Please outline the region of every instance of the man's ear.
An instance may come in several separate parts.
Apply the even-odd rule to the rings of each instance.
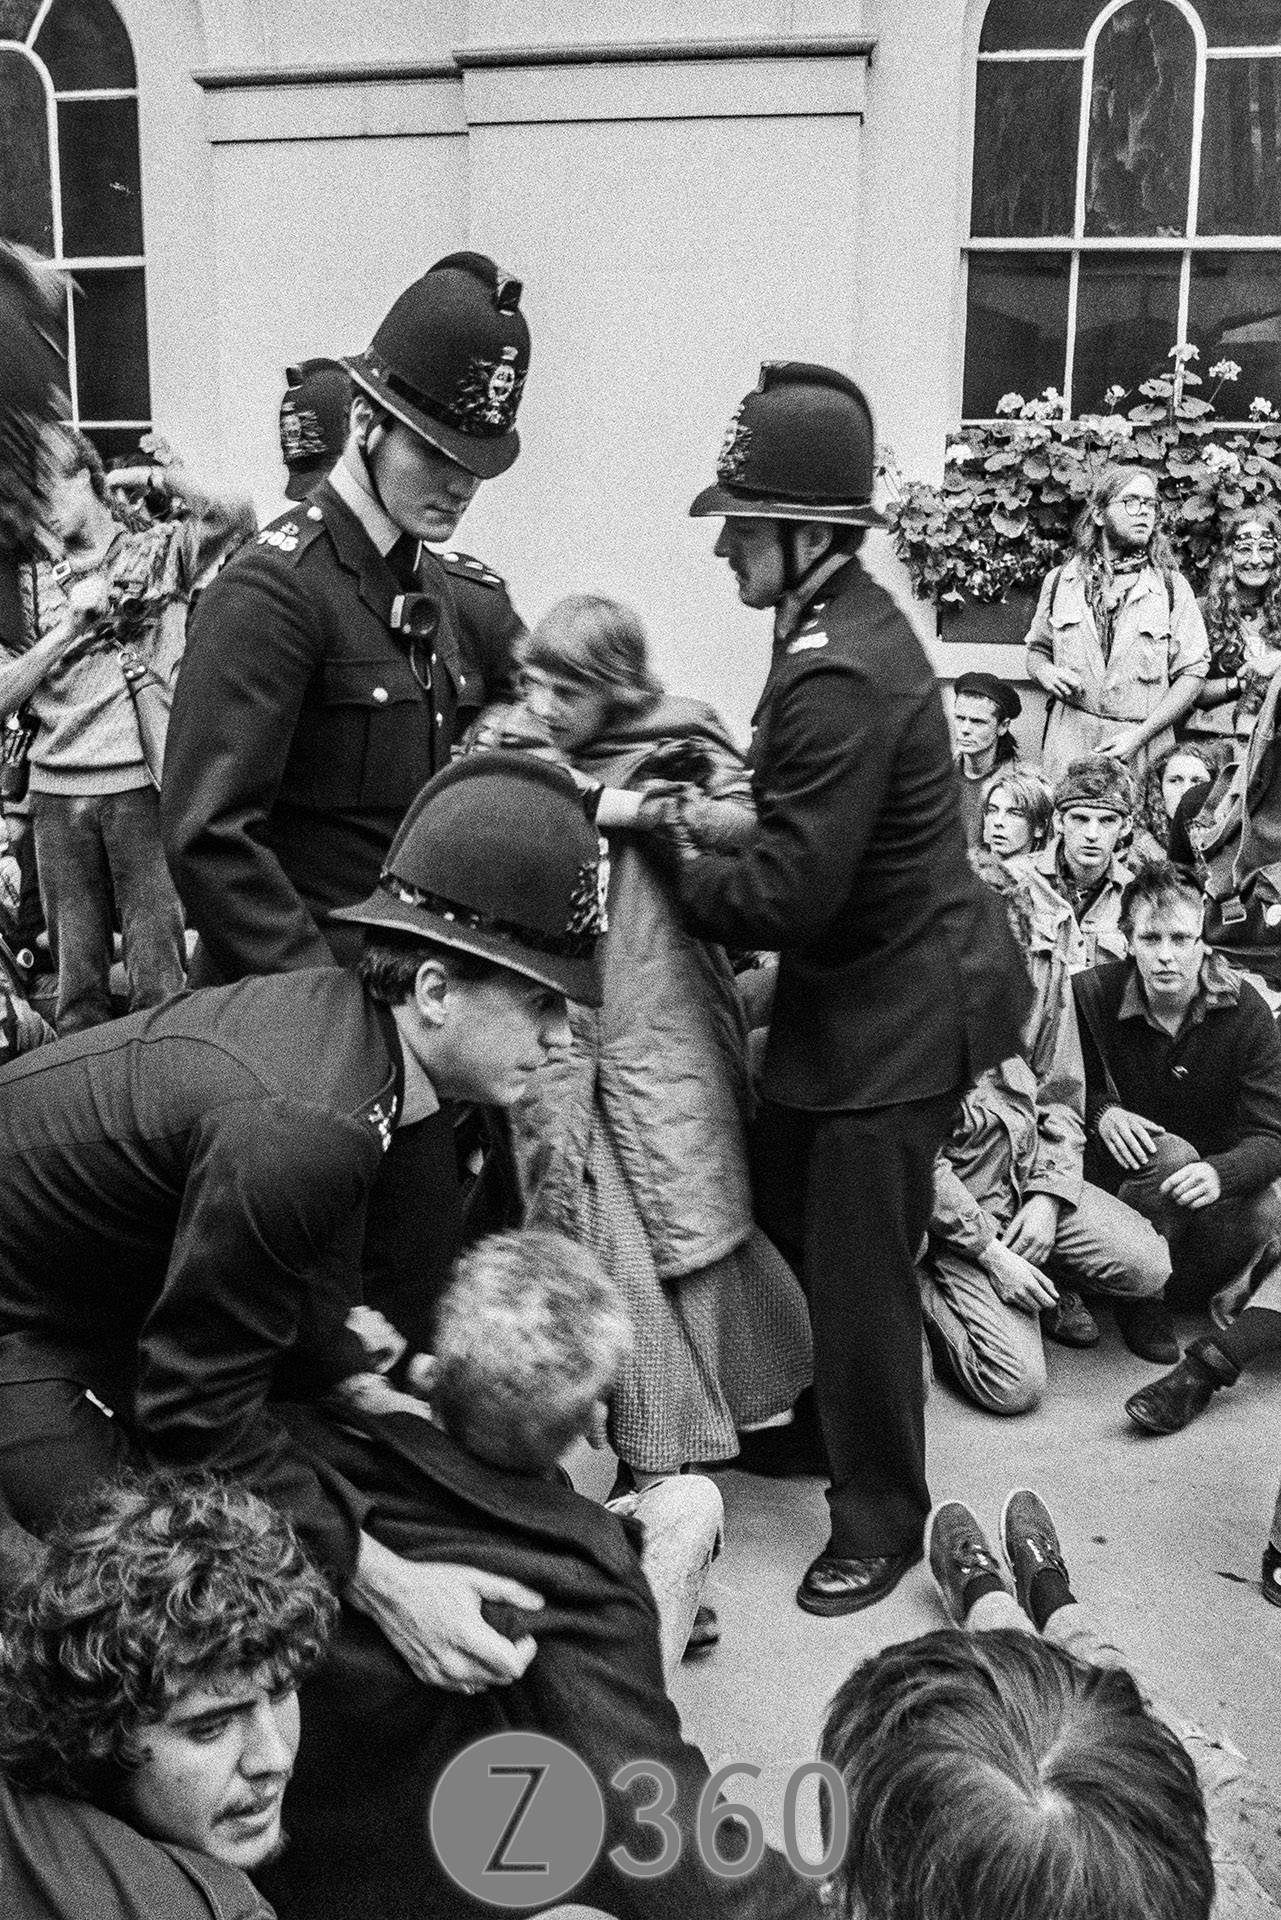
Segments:
[[[608,1418],[608,1409],[605,1401],[598,1397],[594,1402],[588,1416],[588,1423],[584,1436],[589,1446],[596,1450],[603,1450],[608,1444],[607,1424]]]
[[[444,1025],[448,1015],[450,980],[444,965],[438,960],[430,959],[422,962],[415,977],[413,999],[415,1009],[426,1024],[438,1028]]]
[[[797,558],[801,572],[805,573],[825,557],[831,548],[835,537],[834,529],[830,524],[822,522],[800,522],[796,528]]]

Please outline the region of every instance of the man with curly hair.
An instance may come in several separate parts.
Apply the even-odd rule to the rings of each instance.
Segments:
[[[299,1740],[298,1685],[322,1657],[337,1606],[285,1520],[246,1489],[210,1478],[159,1475],[105,1484],[50,1537],[42,1565],[11,1597],[0,1642],[0,1877],[8,1920],[188,1920],[269,1920],[271,1911],[246,1876],[281,1850],[281,1804]]]

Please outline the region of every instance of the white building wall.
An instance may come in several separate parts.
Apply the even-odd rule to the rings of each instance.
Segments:
[[[527,618],[564,592],[592,587],[632,600],[649,622],[660,668],[673,685],[713,700],[743,733],[766,664],[767,623],[738,607],[727,573],[710,555],[716,525],[686,519],[689,497],[710,475],[727,418],[764,358],[815,358],[847,367],[869,390],[883,437],[909,475],[938,475],[945,434],[958,417],[973,58],[983,0],[643,0],[605,7],[586,0],[310,0],[120,0],[139,58],[155,418],[195,462],[247,482],[264,505],[279,493],[275,422],[284,363],[362,345],[393,296],[443,251],[471,244],[524,278],[535,352],[520,423],[525,450],[513,472],[483,489],[462,528],[463,542],[505,573]],[[729,42],[734,59],[645,59],[645,43]],[[908,602],[908,587],[883,535],[871,536],[866,558]],[[939,666],[1012,665],[1009,650],[942,649]],[[628,57],[566,65],[564,50],[587,45]],[[913,603],[913,618],[932,636],[933,609]],[[870,64],[850,47],[861,35],[876,39]],[[769,58],[749,58],[741,43],[772,42]]]

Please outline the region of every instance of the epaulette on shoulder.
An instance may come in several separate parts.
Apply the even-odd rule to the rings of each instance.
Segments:
[[[256,546],[272,548],[284,555],[292,555],[304,550],[319,536],[323,527],[323,516],[319,508],[304,503],[283,513],[257,534]]]
[[[494,572],[479,559],[458,551],[442,551],[436,555],[445,571],[452,576],[465,579],[493,589],[501,589],[506,585],[503,577]]]

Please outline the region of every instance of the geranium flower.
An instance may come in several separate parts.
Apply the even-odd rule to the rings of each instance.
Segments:
[[[998,416],[1018,414],[1023,408],[1025,403],[1022,395],[1016,392],[1007,392],[997,402],[995,411]]]
[[[1175,360],[1177,366],[1181,366],[1200,357],[1199,349],[1190,343],[1185,342],[1172,347],[1168,352],[1167,356]]]
[[[1202,450],[1201,458],[1206,466],[1216,473],[1237,472],[1241,469],[1238,457],[1228,450],[1216,445],[1210,445]]]
[[[1126,396],[1127,390],[1121,384],[1117,383],[1110,386],[1106,391],[1104,397],[1105,404],[1109,407],[1116,407]]]
[[[958,465],[963,465],[976,458],[975,450],[967,443],[963,442],[955,442],[947,448],[946,458],[947,464]]]
[[[1251,403],[1248,411],[1251,420],[1258,421],[1275,419],[1277,415],[1275,407],[1267,399],[1257,395]]]
[[[1216,380],[1231,382],[1240,378],[1241,370],[1239,363],[1225,359],[1216,363],[1209,368],[1209,377]]]

